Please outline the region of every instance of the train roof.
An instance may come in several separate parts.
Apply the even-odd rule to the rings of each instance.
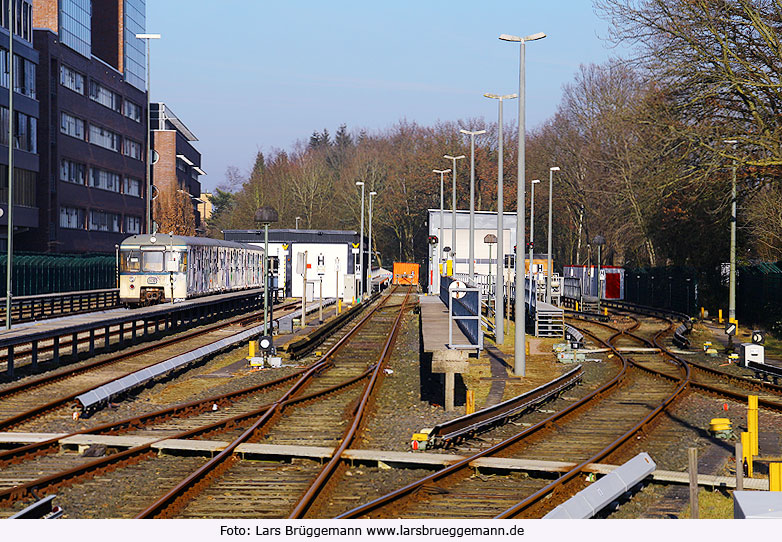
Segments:
[[[147,246],[152,245],[164,247],[169,246],[217,246],[230,248],[260,250],[264,249],[258,246],[244,243],[216,239],[205,237],[195,237],[164,234],[159,234],[151,235],[144,234],[130,236],[122,242],[121,247]]]

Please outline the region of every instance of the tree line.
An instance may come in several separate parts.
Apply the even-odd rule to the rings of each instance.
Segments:
[[[690,265],[709,268],[728,260],[731,183],[735,171],[738,187],[739,259],[782,260],[782,187],[778,181],[782,158],[782,45],[782,1],[768,0],[596,0],[594,9],[612,23],[610,39],[617,43],[632,43],[630,56],[597,65],[583,65],[565,87],[556,114],[526,135],[527,180],[547,180],[550,166],[562,168],[554,176],[553,221],[555,258],[559,265],[588,263],[592,258],[590,241],[597,233],[606,237],[605,259],[619,265]],[[366,192],[377,191],[373,212],[374,244],[384,263],[395,261],[422,261],[426,258],[427,208],[439,208],[439,177],[431,170],[452,167],[443,154],[468,156],[458,163],[457,199],[460,210],[469,207],[469,141],[458,129],[488,131],[475,139],[476,210],[496,210],[498,145],[496,124],[479,119],[466,119],[425,126],[403,120],[384,130],[351,132],[342,124],[332,136],[326,128],[290,149],[259,153],[248,176],[231,166],[224,183],[213,195],[214,214],[208,223],[209,236],[220,237],[223,229],[253,229],[253,214],[259,206],[272,205],[280,215],[279,228],[294,228],[297,215],[303,228],[357,230],[360,222],[360,191],[354,182],[364,180]],[[516,211],[517,131],[508,125],[504,129],[505,212]],[[546,239],[547,183],[542,182],[536,200],[536,239]],[[450,179],[446,186],[446,209],[450,207]]]

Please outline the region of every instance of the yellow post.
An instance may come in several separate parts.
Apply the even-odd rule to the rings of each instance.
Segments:
[[[705,317],[705,308],[703,307],[701,307],[700,310],[701,319],[704,319]]]
[[[575,311],[578,312],[579,310],[579,303],[580,302],[576,301],[575,306]]]
[[[337,303],[338,307],[337,308],[337,314],[341,314],[342,306],[342,302],[341,298],[338,298]]]
[[[607,307],[604,307],[604,315],[607,316],[608,316],[608,311]]]
[[[782,491],[782,463],[769,463],[769,477],[770,491]]]
[[[525,341],[525,353],[526,355],[530,355],[530,345],[529,341]]]
[[[719,323],[723,323],[723,313],[722,309],[719,309],[718,314],[718,321]]]
[[[446,264],[447,272],[447,276],[453,276],[453,261],[451,260],[447,260],[447,266]]]
[[[747,476],[751,478],[753,477],[753,464],[752,455],[750,449],[750,440],[748,432],[741,432],[742,454],[742,463],[745,463],[747,466]],[[741,468],[741,466],[737,466],[737,468]]]
[[[748,398],[748,430],[751,436],[751,452],[753,456],[759,455],[759,437],[758,400],[758,396],[750,395]]]
[[[252,340],[250,341],[249,342],[249,354],[248,359],[255,357],[256,353],[256,349],[257,341],[253,340]]]
[[[469,415],[475,413],[475,409],[474,390],[467,390],[466,395],[465,414]]]
[[[729,318],[729,323],[732,323],[736,325],[738,329],[738,323],[737,319],[733,318]]]

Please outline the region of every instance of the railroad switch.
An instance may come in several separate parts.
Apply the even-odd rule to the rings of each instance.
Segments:
[[[428,429],[423,429],[419,432],[412,435],[411,440],[411,448],[414,450],[418,450],[422,451],[426,449],[428,444],[429,436],[432,430],[431,428],[426,428]]]
[[[709,428],[709,432],[717,438],[725,440],[731,439],[735,436],[732,430],[732,424],[729,418],[714,418],[710,420]]]

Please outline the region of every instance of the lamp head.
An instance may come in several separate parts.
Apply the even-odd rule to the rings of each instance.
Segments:
[[[552,166],[554,167],[550,167],[550,171],[560,171],[560,167],[556,166]]]

